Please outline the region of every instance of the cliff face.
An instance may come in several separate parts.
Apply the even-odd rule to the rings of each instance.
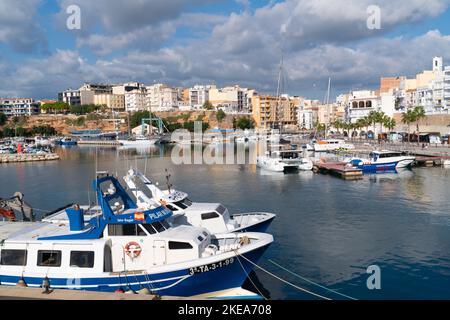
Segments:
[[[156,115],[161,118],[173,123],[182,123],[190,121],[198,121],[200,120],[209,124],[209,128],[219,127],[224,129],[228,129],[233,128],[233,115],[228,115],[219,123],[217,120],[215,111],[172,111],[168,112],[155,112]]]
[[[58,115],[44,114],[25,118],[23,123],[18,124],[19,127],[30,128],[34,126],[39,126],[48,125],[54,127],[59,134],[66,135],[75,130],[99,129],[103,131],[114,131],[118,129],[125,132],[128,130],[126,114],[121,115],[119,119],[111,119],[87,120],[85,115],[85,122],[81,125],[77,125],[76,122],[80,116],[72,115]],[[207,122],[210,128],[221,127],[219,128],[229,129],[233,127],[233,123],[234,115],[228,115],[219,123],[217,120],[215,111],[173,111],[169,112],[155,112],[156,116],[166,120],[171,123],[182,123],[190,121],[200,121]]]

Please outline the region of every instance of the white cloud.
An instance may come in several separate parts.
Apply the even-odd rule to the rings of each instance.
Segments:
[[[20,1],[12,0],[2,0],[0,3],[0,44],[3,43],[11,47],[14,51],[22,53],[29,53],[35,51],[45,52],[47,49],[47,40],[45,36],[44,31],[36,18],[38,7],[42,1],[38,0],[24,0]]]
[[[274,92],[276,87],[277,69],[283,45],[288,79],[288,93],[322,97],[328,76],[332,77],[334,91],[347,91],[351,89],[377,85],[380,76],[401,75],[412,75],[430,66],[433,55],[442,55],[450,65],[450,38],[436,30],[414,37],[387,37],[389,30],[441,14],[448,6],[449,1],[397,0],[394,5],[387,1],[377,1],[382,8],[383,30],[374,32],[365,28],[366,8],[372,1],[366,0],[358,1],[289,0],[281,3],[272,3],[252,12],[244,11],[226,16],[195,12],[182,12],[177,9],[177,14],[152,22],[145,21],[138,27],[125,27],[118,32],[110,31],[80,34],[77,41],[79,51],[89,48],[100,57],[86,61],[78,51],[59,51],[44,59],[32,59],[16,67],[7,67],[6,76],[0,80],[0,95],[17,92],[38,97],[55,96],[58,91],[71,86],[75,87],[84,81],[118,82],[135,80],[149,83],[161,81],[176,85],[191,85],[197,83],[216,82],[220,85],[238,83],[263,91]],[[197,32],[196,36],[180,39],[172,36],[182,27],[194,28]],[[99,12],[97,21],[112,19],[109,14]],[[116,53],[113,58],[105,58],[111,52]],[[104,23],[103,27],[108,30],[108,24]]]

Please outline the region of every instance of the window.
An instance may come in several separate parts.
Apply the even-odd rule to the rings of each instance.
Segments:
[[[223,205],[219,205],[216,210],[219,214],[223,215],[225,213],[226,209]]]
[[[183,242],[169,241],[169,249],[172,250],[178,250],[191,249],[193,248],[191,244],[189,243]]]
[[[169,204],[167,204],[166,207],[172,211],[177,211],[178,209]]]
[[[155,222],[153,223],[152,224],[152,225],[155,229],[157,232],[161,232],[165,231],[165,227],[159,222]]]
[[[198,236],[197,239],[201,242],[205,239],[201,236]]]
[[[49,267],[60,267],[61,265],[61,255],[62,255],[61,251],[55,251],[39,250],[38,253],[38,259],[37,264],[38,266]]]
[[[138,224],[112,224],[108,225],[108,234],[111,236],[146,236],[146,233],[140,228]]]
[[[70,267],[87,268],[93,268],[94,264],[94,252],[92,251],[71,251],[70,258]]]
[[[204,220],[213,219],[219,217],[218,213],[214,212],[211,212],[207,213],[201,214],[201,219]]]
[[[158,232],[153,228],[153,226],[151,224],[142,224],[143,227],[147,230],[149,234],[154,234]]]
[[[4,249],[3,249],[1,252],[0,265],[11,266],[25,266],[27,261],[27,250]]]

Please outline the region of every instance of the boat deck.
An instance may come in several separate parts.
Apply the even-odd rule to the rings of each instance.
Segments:
[[[346,180],[351,180],[362,179],[363,175],[362,170],[351,166],[348,166],[346,162],[315,162],[313,167],[314,172],[318,172],[324,174],[329,174],[334,175]]]

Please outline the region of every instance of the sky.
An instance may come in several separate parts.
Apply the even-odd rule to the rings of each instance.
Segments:
[[[196,84],[239,85],[255,89],[262,93],[276,93],[279,66],[282,56],[285,82],[284,93],[323,100],[331,76],[331,97],[359,89],[376,89],[382,76],[413,76],[420,71],[431,69],[433,56],[442,56],[445,64],[450,65],[450,0],[283,0],[273,1],[251,0],[33,0],[0,0],[0,97],[32,97],[37,99],[56,98],[58,92],[70,88],[78,88],[84,82],[116,83],[138,81],[146,84],[159,83],[188,87]],[[77,5],[80,10],[80,29],[69,29],[67,7]],[[367,21],[374,12],[368,9],[375,5],[380,9],[379,28],[368,28]]]

